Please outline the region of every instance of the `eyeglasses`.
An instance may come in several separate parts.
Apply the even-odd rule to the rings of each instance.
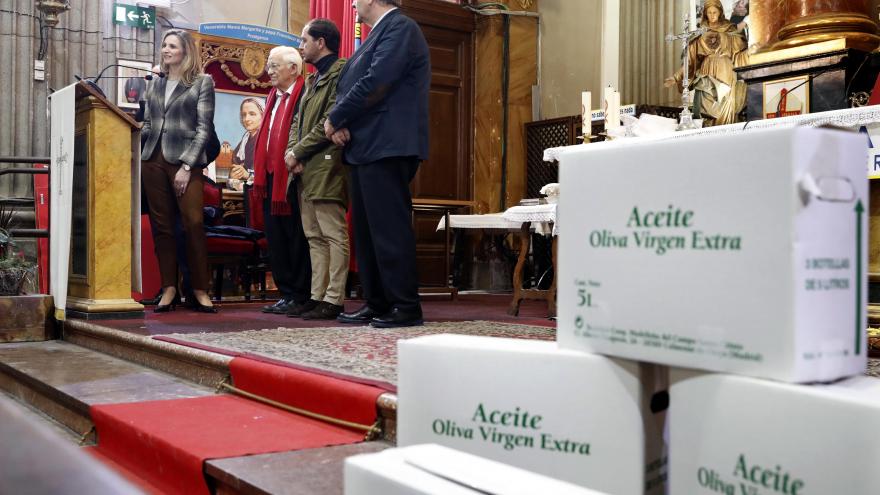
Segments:
[[[266,70],[267,72],[272,71],[276,71],[281,68],[287,66],[291,66],[294,64],[281,64],[281,65],[273,63],[268,63],[266,66]]]

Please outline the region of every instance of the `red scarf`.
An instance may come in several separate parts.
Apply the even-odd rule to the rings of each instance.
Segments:
[[[268,181],[267,174],[271,169],[273,176],[271,215],[287,216],[291,215],[291,208],[286,195],[288,175],[284,157],[288,141],[288,136],[296,103],[300,97],[304,83],[304,78],[300,75],[294,83],[293,89],[284,106],[279,106],[279,112],[283,110],[283,114],[275,116],[272,135],[275,139],[269,141],[269,125],[276,98],[280,96],[278,90],[273,88],[267,97],[266,107],[269,111],[265,112],[257,138],[254,159],[254,180],[252,192],[252,204],[262,204],[262,200],[267,197],[266,185]],[[269,149],[267,150],[267,139],[269,142]]]

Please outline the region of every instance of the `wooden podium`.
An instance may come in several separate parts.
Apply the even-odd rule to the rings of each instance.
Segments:
[[[132,183],[132,161],[139,149],[140,125],[87,82],[77,83],[74,145],[70,268],[68,280],[67,316],[90,319],[109,318],[142,317],[144,307],[131,298],[132,282]]]

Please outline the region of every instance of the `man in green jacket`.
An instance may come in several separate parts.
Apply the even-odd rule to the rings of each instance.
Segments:
[[[306,319],[334,319],[343,311],[344,291],[349,265],[349,239],[345,215],[348,202],[346,171],[342,162],[342,151],[325,136],[323,126],[327,115],[335,103],[337,81],[345,60],[338,57],[340,35],[335,23],[326,19],[314,19],[305,26],[302,33],[302,58],[318,70],[307,78],[305,89],[298,112],[291,127],[285,159],[290,172],[288,186],[295,183],[300,207],[303,228],[309,244],[312,272],[311,299],[318,303],[312,310],[299,314],[288,312],[288,316],[300,316]],[[300,181],[293,181],[296,176],[302,177]]]

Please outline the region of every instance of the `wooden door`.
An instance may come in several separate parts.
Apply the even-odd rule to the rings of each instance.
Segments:
[[[422,164],[412,186],[414,206],[413,223],[416,236],[420,286],[441,286],[446,284],[445,245],[445,232],[435,232],[444,206],[454,206],[473,199],[473,107],[474,37],[475,23],[474,14],[457,5],[437,0],[406,0],[403,7],[404,12],[419,23],[430,48],[432,79],[430,91],[430,158]]]

